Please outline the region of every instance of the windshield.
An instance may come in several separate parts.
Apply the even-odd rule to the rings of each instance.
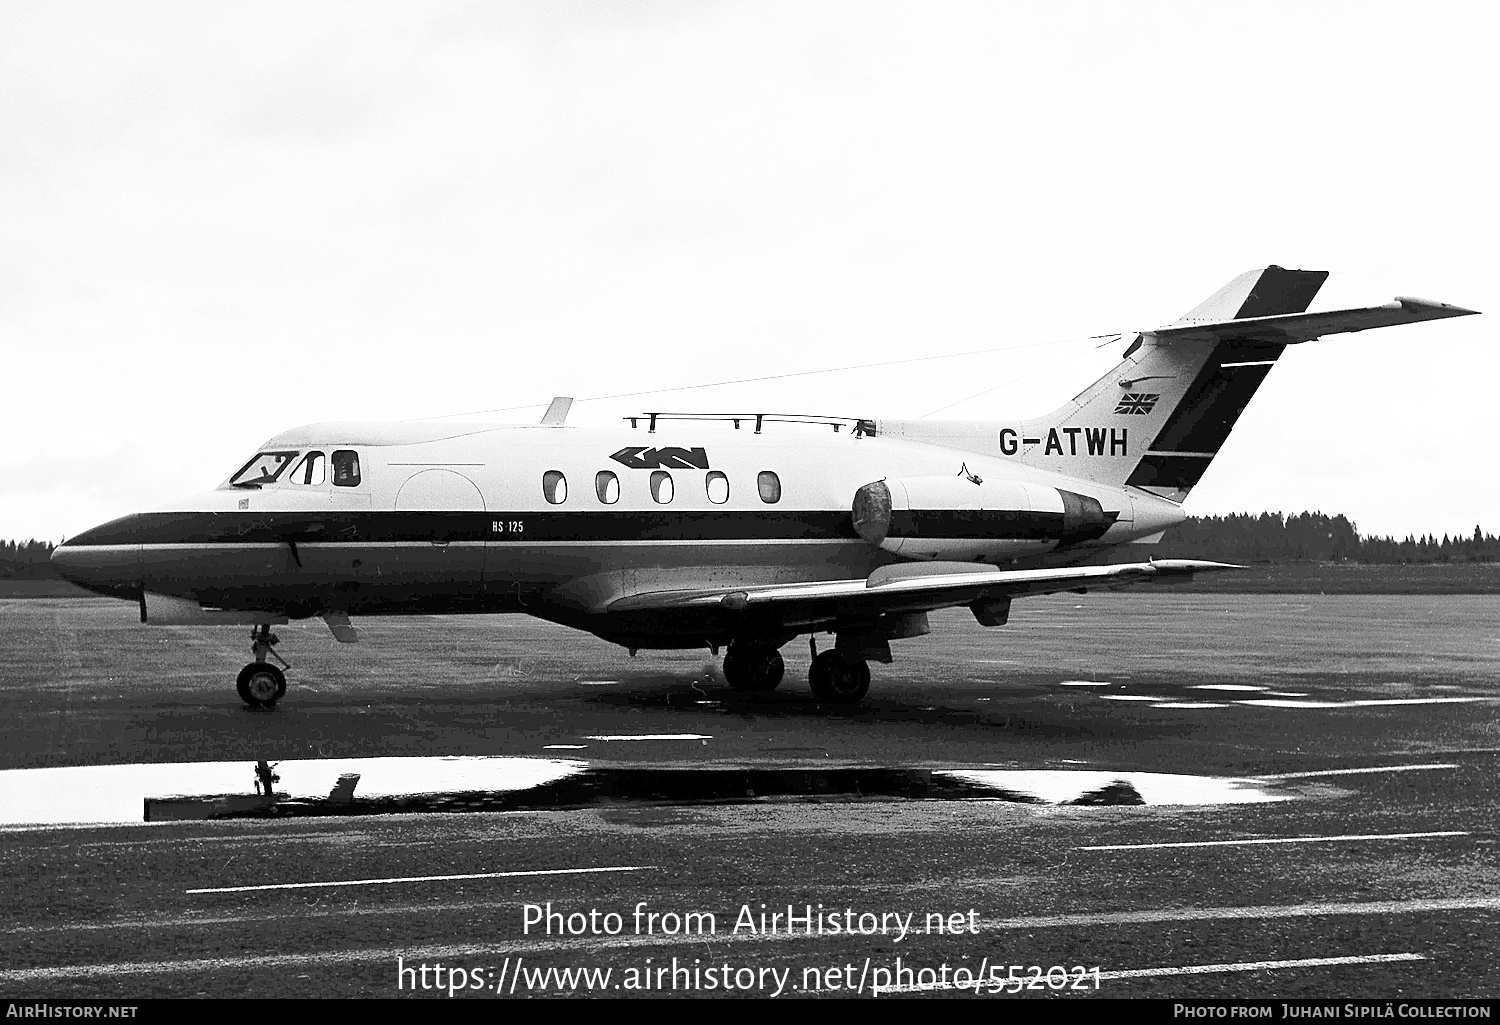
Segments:
[[[297,455],[297,451],[273,451],[259,453],[243,466],[229,481],[231,487],[256,487],[275,482]]]

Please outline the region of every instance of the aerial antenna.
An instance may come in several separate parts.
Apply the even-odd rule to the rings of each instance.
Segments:
[[[553,398],[540,423],[546,426],[560,426],[564,424],[574,400],[572,397],[558,396]]]
[[[846,366],[797,371],[728,380],[587,397],[575,401],[592,402],[696,390],[743,384],[795,378],[975,356],[1031,348],[1052,346],[1104,338],[1107,344],[1119,338],[1120,333],[1111,333],[981,349]],[[410,418],[401,422],[408,422],[508,412],[537,408],[539,403]],[[554,407],[562,397],[553,399]],[[568,398],[569,406],[575,400]]]

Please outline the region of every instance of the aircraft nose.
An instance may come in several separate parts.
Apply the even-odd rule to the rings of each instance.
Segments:
[[[139,597],[141,590],[141,547],[139,543],[131,543],[119,528],[123,521],[116,521],[86,532],[55,548],[50,559],[60,576],[72,583],[106,595],[134,600]]]

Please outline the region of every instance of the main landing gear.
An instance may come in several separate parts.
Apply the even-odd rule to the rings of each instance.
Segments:
[[[864,658],[834,649],[818,653],[815,638],[809,638],[813,659],[809,674],[809,682],[814,695],[823,701],[834,703],[855,703],[863,699],[870,687],[871,675],[868,663]]]
[[[784,676],[784,664],[781,654],[772,646],[747,642],[736,642],[731,644],[725,654],[722,667],[726,679],[733,690],[745,692],[765,692],[773,690],[778,686]]]
[[[818,653],[814,639],[812,645],[813,660],[809,675],[809,681],[814,695],[822,702],[849,704],[860,702],[869,690],[872,675],[864,657],[835,649]],[[749,641],[738,641],[731,644],[724,656],[722,667],[726,679],[732,689],[742,692],[767,692],[775,689],[783,679],[785,666],[781,654],[769,644]]]
[[[291,667],[273,651],[279,640],[266,623],[252,628],[252,651],[256,660],[242,668],[237,680],[237,690],[243,701],[252,708],[270,708],[285,694],[287,685],[284,671],[266,661],[267,656],[274,658],[285,668]]]

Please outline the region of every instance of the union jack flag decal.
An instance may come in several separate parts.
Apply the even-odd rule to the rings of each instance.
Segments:
[[[1160,394],[1128,393],[1121,397],[1115,411],[1116,414],[1126,414],[1145,415],[1151,413],[1160,398]]]

